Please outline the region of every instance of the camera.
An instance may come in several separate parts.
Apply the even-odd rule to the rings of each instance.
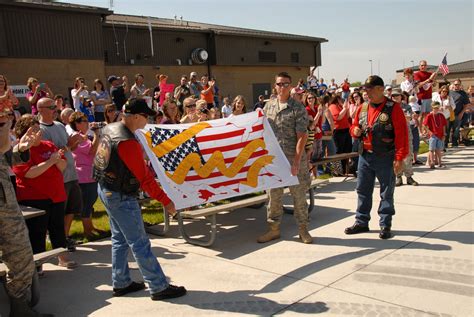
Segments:
[[[101,129],[101,128],[105,127],[106,123],[104,122],[91,122],[90,125],[90,129],[93,130]]]

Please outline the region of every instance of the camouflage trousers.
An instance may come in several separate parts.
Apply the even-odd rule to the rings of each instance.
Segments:
[[[298,225],[308,225],[308,206],[306,198],[306,194],[309,188],[311,180],[305,157],[304,156],[300,164],[300,168],[297,176],[299,181],[299,185],[290,186],[289,189],[294,202],[294,216]],[[283,204],[282,200],[284,188],[276,188],[269,191],[269,200],[267,210],[267,222],[271,225],[279,225],[281,221],[283,213]],[[288,162],[292,162],[291,158]]]
[[[35,268],[32,250],[26,225],[18,205],[13,187],[7,173],[0,172],[0,249],[1,259],[9,270],[6,288],[9,295],[15,298],[20,298],[28,295],[30,288]]]
[[[414,173],[413,170],[413,157],[414,159],[413,150],[413,137],[412,132],[410,127],[408,125],[408,135],[409,141],[408,139],[409,147],[409,152],[406,158],[404,159],[403,164],[403,170],[397,175],[395,176],[400,177],[404,175],[407,177],[412,177]]]

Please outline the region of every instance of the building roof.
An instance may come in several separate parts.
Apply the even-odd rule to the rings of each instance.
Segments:
[[[26,7],[48,9],[52,9],[70,11],[91,13],[91,12],[105,15],[109,15],[114,12],[106,8],[97,7],[77,4],[65,3],[53,1],[41,0],[26,0],[6,1],[0,0],[2,4],[7,4],[9,5]]]
[[[455,73],[470,72],[474,72],[474,60],[469,60],[467,61],[461,62],[449,65],[448,64],[450,73]]]
[[[329,41],[324,38],[306,36],[291,34],[274,32],[219,25],[203,23],[177,19],[173,19],[139,16],[116,14],[106,16],[106,24],[124,25],[148,27],[148,18],[153,28],[181,30],[208,32],[213,32],[216,34],[259,37],[292,40],[297,40],[317,42],[323,43]]]

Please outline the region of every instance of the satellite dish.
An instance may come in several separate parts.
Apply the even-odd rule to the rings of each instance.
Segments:
[[[197,48],[192,51],[191,56],[192,61],[197,64],[201,64],[205,63],[208,59],[209,55],[207,51],[205,49],[201,48]]]

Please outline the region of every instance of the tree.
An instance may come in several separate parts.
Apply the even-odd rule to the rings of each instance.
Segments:
[[[353,87],[358,87],[362,86],[362,83],[359,81],[358,81],[351,83],[350,86]]]

